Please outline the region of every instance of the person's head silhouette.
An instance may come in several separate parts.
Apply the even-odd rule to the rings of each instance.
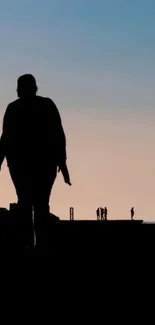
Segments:
[[[19,77],[17,83],[17,93],[19,98],[27,98],[34,97],[36,94],[38,89],[37,86],[36,81],[33,75],[29,74],[26,74]]]

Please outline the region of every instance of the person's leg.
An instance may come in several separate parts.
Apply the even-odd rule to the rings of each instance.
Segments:
[[[57,169],[58,168],[54,167],[49,170],[46,169],[46,170],[38,175],[35,175],[33,187],[33,198],[34,218],[34,225],[36,237],[36,243],[38,244],[46,241],[47,228],[49,216],[50,209],[49,206],[49,202],[51,191],[56,177],[57,171]]]
[[[18,215],[20,219],[21,231],[21,241],[24,246],[33,247],[34,243],[33,223],[32,218],[32,203],[31,184],[31,180],[29,172],[28,174],[24,169],[12,167],[10,169],[9,167],[10,174],[15,187],[18,200],[17,207]]]

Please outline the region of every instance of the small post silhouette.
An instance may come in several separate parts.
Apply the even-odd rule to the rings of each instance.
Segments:
[[[74,219],[74,208],[72,207],[70,207],[70,221],[73,221]]]
[[[134,220],[134,216],[135,212],[134,211],[134,207],[132,207],[130,211],[131,213],[131,220]]]

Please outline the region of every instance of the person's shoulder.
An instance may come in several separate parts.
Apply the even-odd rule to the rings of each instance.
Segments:
[[[55,104],[51,98],[47,97],[40,96],[36,96],[36,97],[38,101],[48,105],[55,105]]]
[[[8,104],[7,108],[11,109],[12,108],[18,107],[20,103],[20,101],[21,100],[17,99],[13,101]]]
[[[14,101],[9,103],[5,111],[3,119],[6,120],[4,121],[10,120],[10,121],[14,119],[14,118],[17,114],[18,111],[19,103],[18,99]]]
[[[46,109],[46,111],[48,114],[53,116],[58,114],[58,110],[56,105],[52,99],[51,98],[38,96],[39,106],[44,107],[42,108]]]
[[[47,97],[37,96],[38,100],[44,102],[44,104],[47,104],[45,105],[56,107],[55,103],[54,102],[51,98]]]
[[[15,113],[18,109],[20,102],[19,104],[19,99],[16,100],[9,103],[6,109],[6,114],[10,116],[11,115]]]

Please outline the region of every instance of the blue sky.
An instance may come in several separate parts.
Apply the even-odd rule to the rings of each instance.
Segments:
[[[72,189],[68,189],[62,184],[62,180],[58,179],[53,195],[55,214],[67,216],[69,205],[75,205],[79,216],[87,215],[92,217],[97,205],[101,206],[103,202],[111,209],[112,217],[125,217],[124,212],[130,210],[130,206],[135,205],[138,215],[154,219],[154,206],[155,180],[154,173],[155,151],[154,141],[155,135],[155,97],[154,93],[155,77],[155,0],[8,0],[1,0],[0,15],[0,115],[1,122],[7,104],[16,98],[16,81],[19,75],[29,72],[35,75],[39,88],[39,94],[53,98],[60,110],[67,135],[69,163],[74,185]],[[1,184],[0,191],[0,206],[14,200],[14,192],[5,166],[0,175]]]
[[[95,109],[103,107],[107,108],[142,109],[152,109],[155,102],[153,94],[153,84],[155,80],[155,66],[154,62],[155,52],[155,23],[154,19],[155,11],[155,2],[151,0],[82,0],[46,0],[42,1],[34,0],[15,0],[11,2],[1,0],[0,22],[1,66],[1,72],[7,81],[10,74],[10,87],[17,75],[28,70],[34,71],[41,85],[47,92],[52,88],[57,98],[59,94],[60,102],[66,107],[70,106],[77,108],[83,107]]]

